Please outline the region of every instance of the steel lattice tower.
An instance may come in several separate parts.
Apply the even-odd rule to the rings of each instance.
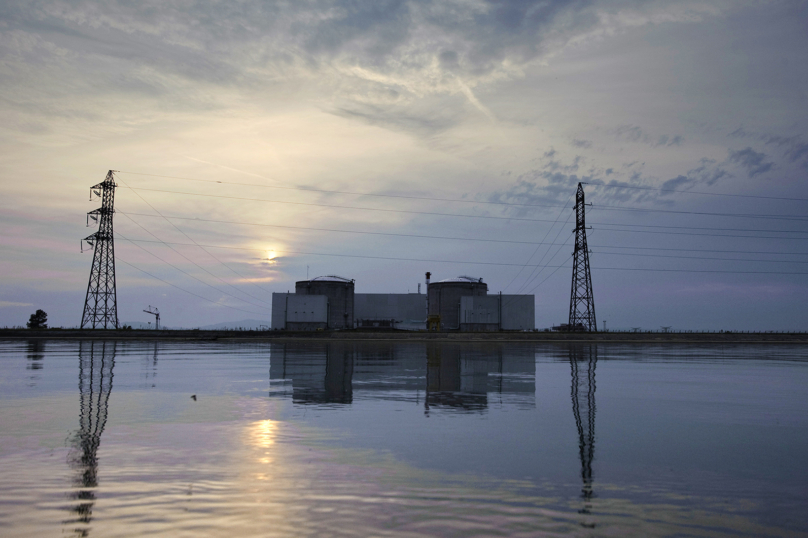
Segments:
[[[93,194],[102,198],[102,206],[98,209],[88,212],[87,223],[91,220],[100,222],[98,231],[83,240],[94,248],[94,255],[89,280],[81,324],[81,328],[89,327],[94,328],[118,328],[113,231],[114,197],[116,185],[113,175],[114,171],[110,170],[104,181],[91,188],[91,200]]]
[[[583,184],[579,182],[576,197],[576,203],[575,207],[576,213],[575,246],[573,256],[573,267],[570,306],[568,326],[571,331],[597,331],[594,302],[591,279],[588,247],[586,238],[584,193]]]

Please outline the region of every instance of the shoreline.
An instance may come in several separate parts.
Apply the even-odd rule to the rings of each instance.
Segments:
[[[456,342],[591,343],[688,343],[808,344],[808,332],[635,332],[606,332],[584,333],[540,332],[437,332],[384,330],[380,331],[359,330],[309,332],[273,331],[201,330],[114,330],[92,329],[0,329],[0,340],[63,340],[188,341],[269,342],[311,341],[388,341],[407,342],[430,341]]]

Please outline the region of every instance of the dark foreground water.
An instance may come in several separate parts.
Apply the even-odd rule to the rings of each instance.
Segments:
[[[0,342],[0,534],[5,536],[314,536],[808,536],[808,348],[792,346],[696,346],[367,343],[222,344],[219,343]]]

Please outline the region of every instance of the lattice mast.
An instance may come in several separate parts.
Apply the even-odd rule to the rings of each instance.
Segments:
[[[586,237],[584,192],[583,183],[579,183],[576,196],[576,203],[575,207],[576,213],[575,246],[573,256],[573,266],[568,330],[597,332],[594,301],[592,289],[588,247]]]
[[[94,253],[82,317],[81,328],[118,328],[113,230],[114,198],[116,184],[113,176],[114,171],[110,169],[104,181],[92,187],[90,197],[91,201],[93,194],[102,198],[102,207],[87,213],[87,223],[89,227],[91,219],[99,224],[98,231],[82,240],[93,248]]]

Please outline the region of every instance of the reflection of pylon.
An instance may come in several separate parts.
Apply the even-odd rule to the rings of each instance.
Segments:
[[[91,188],[91,199],[93,194],[102,197],[102,207],[88,213],[88,226],[90,219],[99,222],[98,231],[84,239],[88,244],[94,248],[94,256],[86,296],[82,319],[81,328],[89,327],[94,328],[118,328],[113,231],[114,197],[116,185],[113,175],[114,171],[110,170],[104,181]]]
[[[68,460],[70,465],[76,472],[74,483],[75,489],[71,495],[78,503],[70,509],[75,513],[75,518],[64,522],[81,525],[73,530],[79,536],[86,536],[92,519],[92,511],[96,498],[96,492],[98,485],[98,452],[101,436],[107,423],[109,400],[112,386],[116,347],[115,343],[103,342],[97,343],[80,343],[79,352],[79,387],[80,405],[79,428],[72,439]]]
[[[586,237],[584,193],[582,183],[579,182],[576,197],[576,211],[575,246],[573,256],[573,267],[570,306],[568,328],[574,331],[597,331],[594,302],[592,288],[589,259],[589,253]]]

